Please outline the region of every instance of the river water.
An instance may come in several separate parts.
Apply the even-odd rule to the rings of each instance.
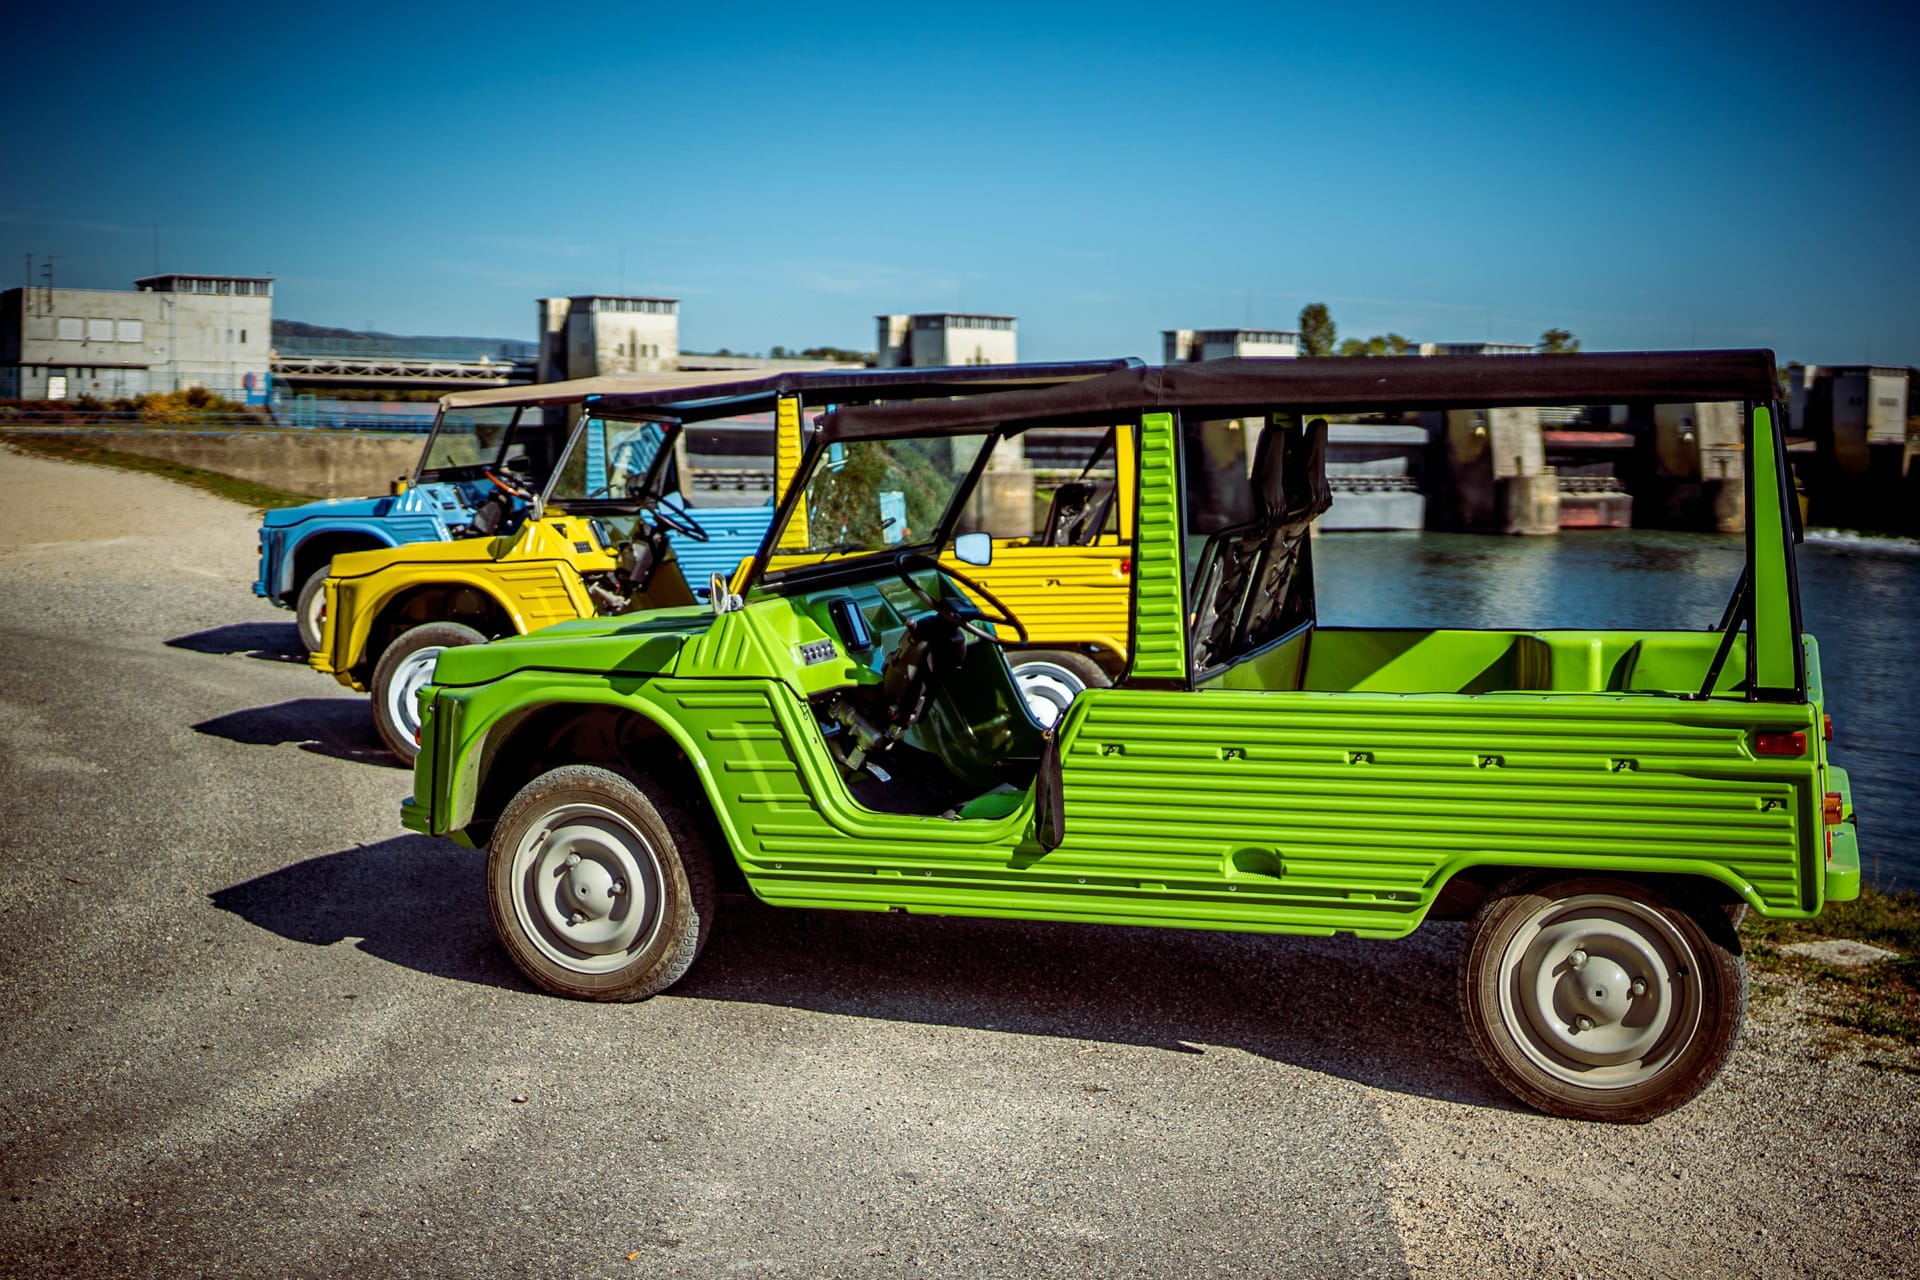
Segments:
[[[1316,540],[1313,552],[1319,619],[1324,625],[1510,628],[1706,629],[1716,625],[1745,559],[1742,537],[1623,529],[1531,538],[1428,533],[1330,533]],[[1797,550],[1804,625],[1819,641],[1827,709],[1836,724],[1830,757],[1851,777],[1865,878],[1883,889],[1920,889],[1920,581],[1920,543],[1814,530]]]

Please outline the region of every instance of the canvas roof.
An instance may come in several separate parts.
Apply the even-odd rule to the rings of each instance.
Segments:
[[[626,394],[684,390],[690,387],[725,383],[732,375],[725,372],[666,372],[611,375],[546,383],[528,384],[452,392],[439,398],[441,410],[504,405],[539,405],[582,401],[589,395]]]
[[[1771,402],[1779,397],[1772,352],[1761,350],[1490,356],[1403,357],[1239,358],[1179,365],[1127,368],[1098,378],[972,398],[844,407],[827,415],[824,430],[828,440],[957,433],[1044,420],[1106,420],[1156,409],[1209,408],[1230,416],[1277,407],[1311,410],[1369,409],[1378,411],[1570,404],[1667,403],[1730,401]]]
[[[1120,358],[1092,361],[921,368],[852,368],[792,371],[715,383],[692,395],[680,389],[610,391],[596,395],[593,408],[605,415],[644,411],[696,415],[709,411],[739,412],[784,395],[797,395],[814,404],[826,405],[836,398],[865,401],[883,397],[902,400],[1043,387],[1143,367],[1137,359]]]

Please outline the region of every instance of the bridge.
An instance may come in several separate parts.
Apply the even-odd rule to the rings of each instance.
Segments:
[[[531,359],[452,359],[428,357],[344,355],[283,355],[276,352],[270,366],[275,382],[297,392],[349,388],[409,390],[459,390],[533,383],[538,361]]]

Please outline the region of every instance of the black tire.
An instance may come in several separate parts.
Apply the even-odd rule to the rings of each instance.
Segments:
[[[711,932],[716,903],[711,856],[696,827],[654,780],[606,767],[572,764],[538,776],[514,797],[494,829],[488,850],[487,876],[490,911],[500,941],[519,970],[544,991],[571,998],[606,1002],[644,999],[670,987],[692,967]]]
[[[330,571],[330,561],[311,572],[297,594],[294,609],[296,625],[302,645],[309,653],[319,650],[322,639],[321,628],[324,606],[323,584]]]
[[[1035,718],[1044,727],[1053,727],[1078,693],[1088,688],[1102,688],[1111,686],[1111,679],[1103,668],[1089,656],[1071,651],[1032,649],[1009,653],[1008,658],[1016,683]]]
[[[1475,1049],[1497,1080],[1522,1101],[1544,1112],[1577,1119],[1629,1123],[1650,1120],[1694,1098],[1722,1069],[1738,1036],[1746,998],[1746,971],[1735,936],[1720,905],[1681,899],[1632,880],[1596,876],[1512,881],[1486,900],[1470,924],[1458,982],[1462,1013]]]
[[[420,712],[414,695],[431,677],[434,662],[443,649],[481,643],[487,638],[469,626],[450,622],[433,622],[412,629],[397,637],[385,650],[375,668],[370,686],[374,722],[378,733],[392,754],[403,763],[411,765],[417,755]]]

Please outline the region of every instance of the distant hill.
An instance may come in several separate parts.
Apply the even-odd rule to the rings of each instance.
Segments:
[[[282,354],[367,355],[417,356],[468,359],[531,359],[538,356],[537,342],[490,337],[414,335],[400,335],[310,324],[301,321],[275,318],[272,323],[273,347]]]

